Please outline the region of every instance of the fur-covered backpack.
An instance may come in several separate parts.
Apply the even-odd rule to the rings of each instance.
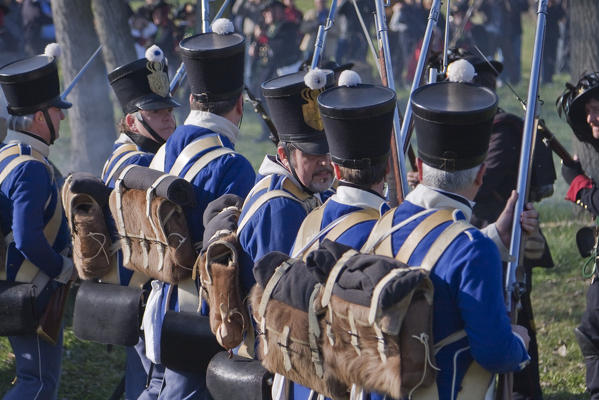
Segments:
[[[90,174],[84,173],[73,173],[66,178],[61,194],[62,202],[71,233],[73,246],[73,262],[81,279],[86,280],[103,277],[110,271],[118,245],[113,245],[104,214],[111,190],[98,178]]]
[[[189,231],[183,207],[190,207],[196,204],[192,185],[180,178],[144,167],[130,165],[124,168],[119,174],[109,200],[110,209],[113,216],[120,239],[123,256],[123,264],[126,268],[140,272],[151,278],[173,284],[190,277],[196,260],[196,253]]]

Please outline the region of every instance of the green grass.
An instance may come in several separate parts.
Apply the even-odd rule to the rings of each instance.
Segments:
[[[588,216],[575,211],[572,205],[563,200],[567,187],[559,175],[559,160],[555,157],[558,176],[555,193],[552,197],[537,205],[541,215],[542,226],[553,255],[556,267],[546,270],[537,268],[534,272],[532,297],[539,342],[541,382],[546,400],[587,399],[584,384],[584,366],[580,351],[575,341],[572,330],[578,324],[585,307],[585,295],[589,283],[581,277],[581,267],[584,262],[577,253],[574,240],[577,228],[594,223]],[[106,346],[80,341],[73,336],[70,318],[67,318],[65,332],[65,349],[59,399],[77,399],[104,400],[108,398],[124,372],[124,349],[117,346],[108,352]],[[259,119],[247,106],[241,130],[243,135],[236,149],[250,159],[254,168],[258,167],[265,153],[272,153],[275,147],[268,141],[263,139]],[[570,77],[559,75],[554,78],[556,83],[540,87],[540,97],[545,103],[541,113],[548,126],[568,150],[572,148],[572,133],[564,121],[558,118],[553,105],[556,97],[561,93],[564,83]],[[525,32],[523,38],[523,72],[522,83],[515,88],[522,98],[526,98],[532,50],[534,20],[530,19],[524,24]],[[4,393],[9,388],[14,377],[14,358],[6,338],[0,338],[0,393]],[[68,124],[64,124],[66,130],[61,132],[62,137],[53,150],[52,158],[64,171],[68,164],[69,144]],[[498,89],[501,107],[524,117],[523,110],[505,86]],[[402,111],[408,98],[407,89],[397,92]],[[296,1],[299,8],[305,11],[313,5],[311,0]],[[564,344],[566,350],[565,355],[557,351]]]

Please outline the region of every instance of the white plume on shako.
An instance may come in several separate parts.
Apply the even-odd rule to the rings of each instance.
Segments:
[[[211,26],[212,32],[213,32],[220,35],[224,35],[229,34],[234,32],[234,26],[232,22],[228,19],[226,18],[220,18],[216,20],[215,20]]]
[[[454,82],[472,82],[476,75],[475,68],[470,62],[464,59],[458,59],[448,65],[447,70],[447,77],[449,81]]]
[[[162,62],[164,59],[164,54],[162,50],[158,46],[154,44],[147,49],[145,53],[145,57],[148,61],[153,62]]]
[[[322,69],[316,68],[309,71],[304,77],[304,82],[306,86],[313,90],[317,90],[323,88],[326,84],[326,74]]]
[[[62,53],[62,49],[58,43],[50,43],[45,47],[44,51],[44,55],[51,57],[58,58],[60,57]]]
[[[362,83],[361,77],[360,76],[357,72],[350,70],[344,70],[340,75],[338,79],[338,86],[342,86],[353,87],[357,86]]]

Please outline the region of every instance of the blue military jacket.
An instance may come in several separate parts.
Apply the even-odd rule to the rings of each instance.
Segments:
[[[245,202],[239,220],[243,224],[238,231],[238,238],[242,251],[240,257],[240,273],[242,288],[246,294],[255,282],[252,270],[255,262],[270,251],[279,251],[285,253],[289,253],[297,235],[298,229],[309,211],[321,204],[320,194],[311,195],[303,191],[291,173],[279,163],[275,157],[266,156],[259,170],[259,184],[254,187]],[[257,209],[253,209],[254,204],[258,205],[262,196],[268,192],[281,190],[294,198],[280,196],[269,199]]]
[[[2,234],[11,238],[7,246],[6,275],[0,278],[12,281],[32,281],[28,279],[22,279],[24,261],[28,261],[51,278],[66,282],[72,269],[72,262],[60,254],[70,246],[70,236],[67,223],[63,213],[60,201],[59,188],[52,168],[47,158],[49,147],[41,141],[23,133],[12,131],[7,144],[0,149],[0,157],[7,152],[17,152],[0,161],[0,171],[4,170],[10,162],[20,155],[33,155],[37,160],[26,161],[16,166],[0,184],[0,211]],[[54,237],[47,238],[43,230],[51,224],[57,224]]]
[[[320,224],[320,230],[324,229],[333,223],[346,215],[356,211],[371,209],[376,210],[379,217],[386,212],[389,208],[384,198],[374,192],[362,189],[340,182],[335,194],[330,197],[323,205],[324,210]],[[352,226],[345,230],[337,237],[336,241],[343,244],[350,246],[359,251],[368,237],[377,219],[370,219]],[[291,255],[301,250],[300,239],[306,239],[298,237],[292,251]],[[320,241],[327,235],[324,235],[318,239]],[[339,224],[343,225],[343,221]]]
[[[114,189],[115,182],[118,177],[117,174],[119,170],[128,165],[136,165],[148,167],[153,159],[154,154],[143,149],[132,141],[126,134],[122,133],[114,144],[112,151],[104,166],[102,173],[102,180],[109,188]],[[116,254],[118,267],[119,283],[122,285],[128,285],[133,275],[133,271],[123,266],[123,260],[122,251],[119,249]],[[106,218],[107,224],[112,235],[113,242],[119,239],[117,235],[117,229],[107,204],[104,211]]]
[[[436,356],[436,362],[440,370],[437,376],[439,400],[455,398],[465,372],[475,359],[486,370],[493,372],[515,371],[523,368],[529,358],[522,341],[512,333],[503,298],[501,261],[497,246],[480,231],[473,227],[457,237],[443,254],[430,274],[434,287],[433,322],[433,335],[437,342],[462,329],[466,331],[467,337],[442,348]],[[433,189],[421,184],[407,196],[402,204],[392,211],[394,226],[422,211],[429,209],[455,208],[454,220],[470,220],[472,204],[463,197]],[[423,239],[409,258],[408,265],[415,266],[419,265],[433,242],[451,221],[436,227]],[[411,231],[429,214],[425,213],[394,232],[391,240],[394,256]]]
[[[194,243],[201,243],[204,229],[203,224],[203,213],[209,202],[225,194],[235,194],[243,198],[249,193],[255,180],[255,172],[247,159],[238,153],[230,153],[222,155],[211,161],[190,181],[195,189],[197,206],[189,212],[187,218]],[[166,172],[170,171],[178,157],[187,146],[199,140],[212,135],[219,140],[223,147],[234,149],[234,143],[240,131],[231,122],[222,117],[206,112],[192,110],[184,125],[179,126],[164,145],[164,161],[157,159],[161,165],[151,164]],[[215,148],[209,148],[204,151],[195,154],[182,169],[179,175],[183,177],[197,160],[206,153]],[[178,310],[177,299],[177,291],[172,291],[169,305],[164,305],[163,311],[169,308]],[[168,293],[170,285],[165,284],[163,293]],[[207,316],[207,308],[204,303],[202,313]]]

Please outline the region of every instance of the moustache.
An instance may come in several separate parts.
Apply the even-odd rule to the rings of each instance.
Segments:
[[[333,173],[333,168],[331,167],[321,167],[314,172],[313,176],[319,175],[323,173],[326,173],[332,175]]]

